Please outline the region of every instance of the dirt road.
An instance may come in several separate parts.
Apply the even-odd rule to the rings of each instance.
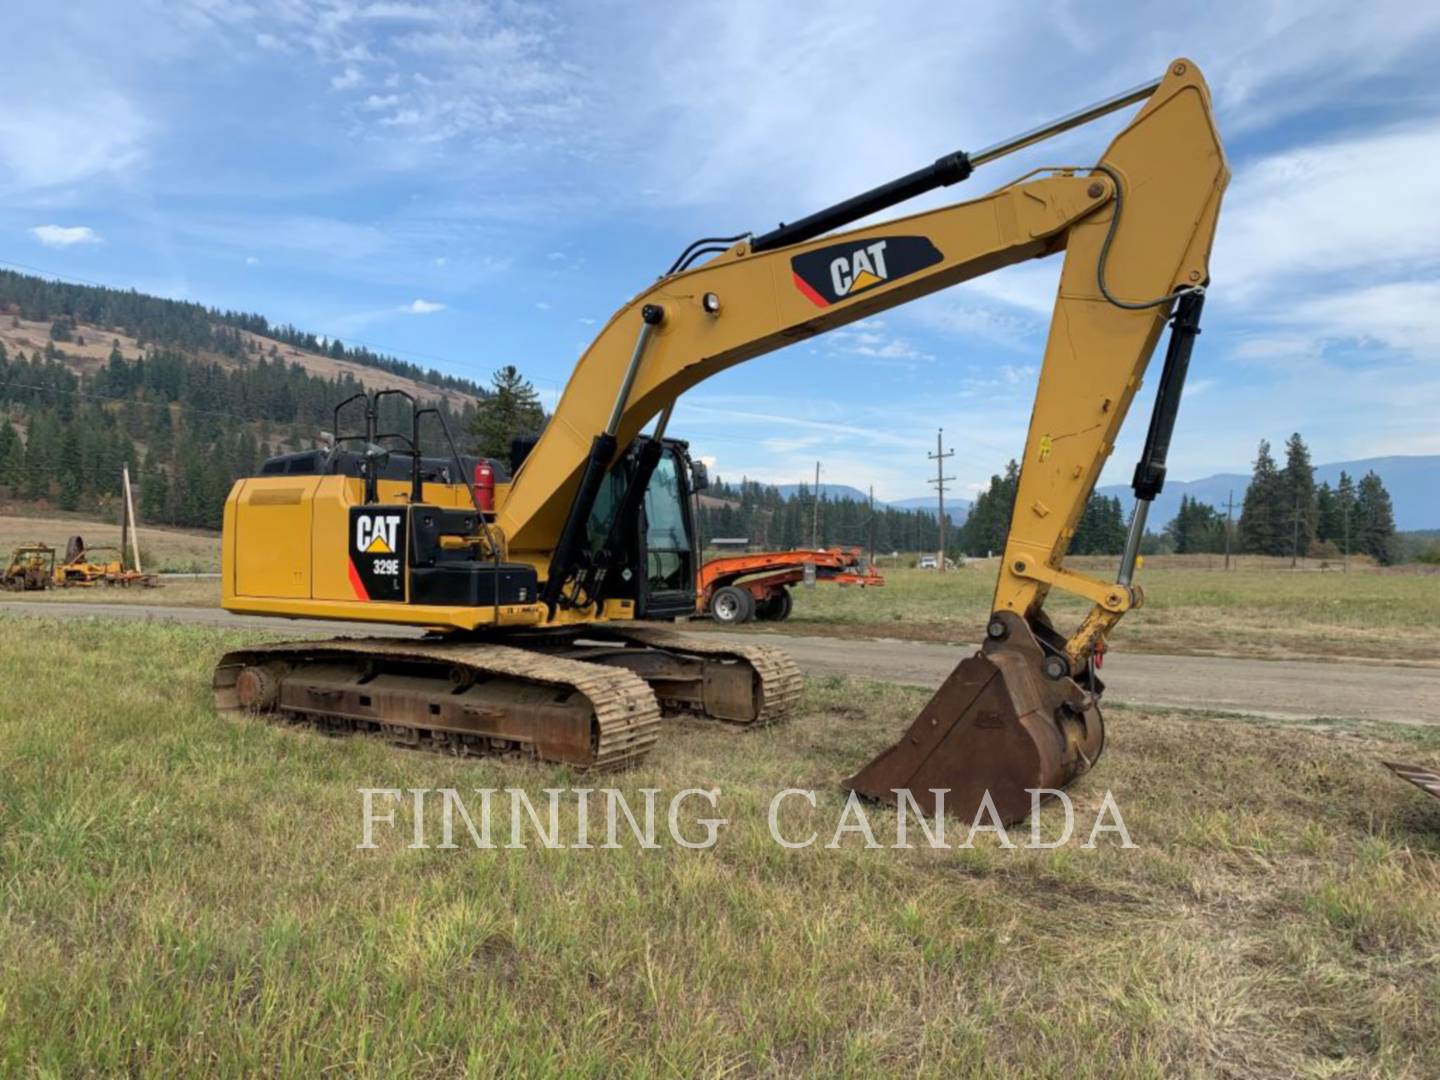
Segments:
[[[1440,723],[1440,668],[1111,653],[1104,667],[1108,700],[1131,705],[1192,709],[1289,719],[1304,718],[1364,719],[1414,723]],[[809,675],[857,676],[925,687],[936,687],[972,648],[894,640],[856,640],[757,633],[711,632],[724,639],[770,641],[791,653]],[[0,613],[58,618],[95,617],[160,620],[199,625],[270,631],[300,636],[345,633],[344,625],[317,621],[242,617],[216,609],[80,602],[60,603],[13,601],[0,605]],[[414,637],[415,631],[376,628],[368,632]]]

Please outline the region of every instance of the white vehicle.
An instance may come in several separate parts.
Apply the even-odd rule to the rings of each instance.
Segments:
[[[937,568],[937,560],[935,555],[927,555],[920,558],[918,564],[918,568],[924,570],[933,570]]]

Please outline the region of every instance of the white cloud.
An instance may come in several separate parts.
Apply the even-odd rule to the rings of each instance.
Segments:
[[[152,127],[129,97],[110,90],[69,89],[61,103],[49,104],[44,96],[16,93],[7,95],[7,106],[0,110],[0,185],[7,181],[21,188],[45,188],[77,182],[98,175],[120,173],[133,167],[141,158],[142,146]]]
[[[259,265],[260,259],[254,256],[247,256],[244,263],[248,266],[252,266]]]
[[[1266,156],[1238,171],[1222,212],[1211,273],[1219,287],[1249,302],[1257,303],[1304,280],[1354,273],[1408,273],[1440,265],[1440,230],[1416,218],[1421,209],[1440,206],[1440,117],[1425,122],[1349,138],[1324,140]]]
[[[431,8],[427,8],[416,4],[404,3],[377,2],[366,5],[358,13],[361,18],[384,20],[437,21],[443,18],[443,13]]]
[[[1420,354],[1433,359],[1440,351],[1440,279],[1395,282],[1347,291],[1340,291],[1300,302],[1290,312],[1295,322],[1313,327],[1315,336],[1337,342],[1349,342],[1360,345],[1379,345],[1402,352]]]
[[[952,296],[946,295],[922,304],[910,315],[923,326],[961,340],[991,342],[1019,351],[1034,351],[1043,339],[1042,334],[1048,320],[1027,312],[1018,312],[1006,304],[987,303],[981,298],[971,298],[958,291]]]
[[[347,67],[339,74],[331,78],[330,83],[331,87],[336,90],[342,90],[351,89],[360,85],[363,81],[363,77],[357,68]]]
[[[917,362],[933,361],[933,355],[920,349],[909,340],[890,332],[883,320],[873,318],[860,321],[850,326],[833,331],[823,339],[825,346],[832,351],[876,360],[906,362],[908,367],[914,367]]]
[[[417,298],[408,305],[402,307],[402,311],[409,314],[424,315],[443,311],[447,306],[443,303]]]
[[[551,304],[544,301],[536,301],[534,306],[539,310],[546,311],[551,310]]]
[[[89,226],[63,226],[48,224],[34,227],[29,230],[38,241],[46,246],[58,248],[99,243],[102,238]]]
[[[383,118],[379,121],[382,126],[391,127],[416,127],[421,125],[424,119],[418,109],[405,109]]]
[[[371,111],[380,111],[391,108],[398,104],[400,100],[399,96],[394,94],[386,95],[376,95],[372,94],[362,103],[362,107]]]

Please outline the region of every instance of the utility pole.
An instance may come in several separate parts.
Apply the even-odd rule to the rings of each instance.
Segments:
[[[123,497],[121,553],[122,570],[127,542],[130,549],[133,570],[138,573],[142,571],[138,541],[138,525],[136,519],[127,462],[122,467],[122,489]]]
[[[875,565],[875,525],[873,484],[869,488],[868,546],[869,550],[869,565],[873,569]]]
[[[819,545],[818,533],[819,515],[820,482],[821,462],[817,460],[815,470],[815,484],[813,493],[812,516],[812,528],[811,545],[812,549],[818,549]]]
[[[1225,556],[1224,569],[1228,571],[1230,567],[1233,506],[1233,489],[1231,489],[1227,498],[1227,508],[1225,532]]]
[[[1298,560],[1298,548],[1300,513],[1300,497],[1297,491],[1294,505],[1292,527],[1292,556],[1291,569],[1296,568]]]
[[[944,476],[944,463],[946,459],[954,456],[954,451],[945,451],[943,447],[943,427],[937,430],[937,452],[928,455],[929,459],[936,461],[937,477],[929,482],[936,485],[938,500],[939,547],[937,558],[937,571],[943,573],[945,569],[945,551],[946,517],[944,500],[945,484],[956,478]]]
[[[1343,516],[1344,528],[1344,550],[1342,562],[1342,567],[1344,572],[1348,573],[1348,560],[1350,552],[1350,504],[1352,500],[1346,499],[1344,506],[1344,512]]]

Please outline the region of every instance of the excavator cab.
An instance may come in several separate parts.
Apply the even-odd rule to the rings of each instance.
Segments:
[[[699,555],[693,496],[707,484],[703,468],[692,463],[687,441],[641,437],[609,472],[599,492],[587,526],[591,575],[602,580],[601,594],[607,599],[633,600],[637,619],[668,620],[693,614],[695,603],[695,584]],[[637,487],[644,495],[629,496]]]

